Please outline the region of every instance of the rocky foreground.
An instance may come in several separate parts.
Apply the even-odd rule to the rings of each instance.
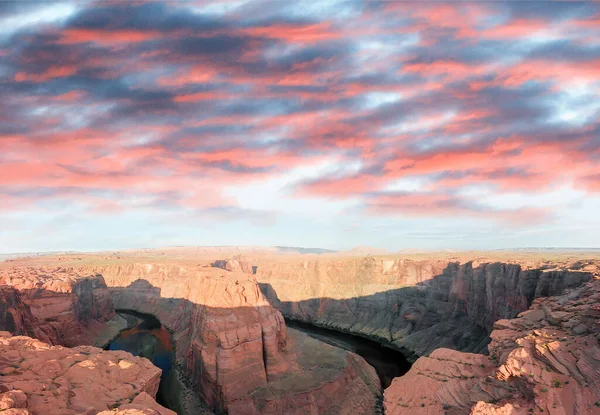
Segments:
[[[95,414],[121,413],[126,410],[141,410],[148,414],[167,415],[175,415],[175,413],[157,404],[154,400],[160,380],[161,370],[152,365],[147,359],[135,357],[129,353],[119,351],[109,352],[90,346],[80,346],[73,348],[54,346],[26,336],[12,336],[9,332],[1,331],[0,339],[0,413],[15,415],[41,414],[54,415]]]

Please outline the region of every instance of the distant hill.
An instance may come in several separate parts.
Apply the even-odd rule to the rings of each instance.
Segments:
[[[366,246],[358,246],[349,250],[339,251],[343,254],[356,255],[388,255],[391,253],[387,250],[382,248],[377,248]]]
[[[31,257],[48,256],[60,255],[77,254],[77,251],[48,251],[44,252],[40,252],[18,253],[8,253],[4,254],[0,253],[0,261],[4,261],[14,259]]]
[[[312,254],[335,253],[339,251],[319,248],[309,248],[295,247],[279,246],[275,246],[278,252],[289,253]]]
[[[600,251],[600,248],[589,248],[567,247],[524,247],[520,248],[512,248],[498,249],[497,251],[509,252],[514,251],[541,251],[539,252],[547,251],[558,252],[581,251],[585,251],[589,252],[594,251]]]

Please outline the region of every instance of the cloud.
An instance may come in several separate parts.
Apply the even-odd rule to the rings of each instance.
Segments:
[[[474,219],[492,220],[513,226],[528,226],[547,221],[551,216],[551,212],[546,209],[534,207],[510,209],[498,209],[451,195],[438,193],[393,193],[373,196],[366,205],[369,212],[380,215],[397,215],[421,217],[425,216],[466,217]]]

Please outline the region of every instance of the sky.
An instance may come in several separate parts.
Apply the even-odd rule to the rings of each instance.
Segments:
[[[105,0],[68,2],[0,2],[0,252],[118,249],[180,245],[280,245],[344,249],[362,245],[387,249],[486,249],[528,247],[600,247],[600,4],[577,2],[490,2],[260,1],[118,2]]]

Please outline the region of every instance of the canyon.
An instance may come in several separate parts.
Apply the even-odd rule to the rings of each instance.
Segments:
[[[305,414],[517,414],[524,413],[577,414],[600,413],[600,391],[598,385],[600,358],[599,260],[592,254],[497,253],[369,255],[330,253],[305,253],[183,248],[91,254],[72,254],[7,260],[0,264],[0,329],[5,352],[0,357],[0,411],[40,414],[57,399],[67,413],[123,413],[196,414]],[[127,313],[138,313],[155,318],[170,346],[173,357],[167,374],[144,358],[122,350],[104,350],[134,332]],[[56,361],[56,374],[37,373],[28,361]],[[147,381],[129,384],[118,373],[124,370],[139,371]],[[77,365],[91,368],[88,381],[68,376]],[[159,385],[170,397],[169,410],[156,402]],[[367,353],[359,342],[364,338],[377,346]],[[404,363],[402,367],[386,368],[386,359]],[[113,379],[108,391],[95,392],[108,385],[103,376]],[[337,337],[326,329],[351,337],[348,341]]]

